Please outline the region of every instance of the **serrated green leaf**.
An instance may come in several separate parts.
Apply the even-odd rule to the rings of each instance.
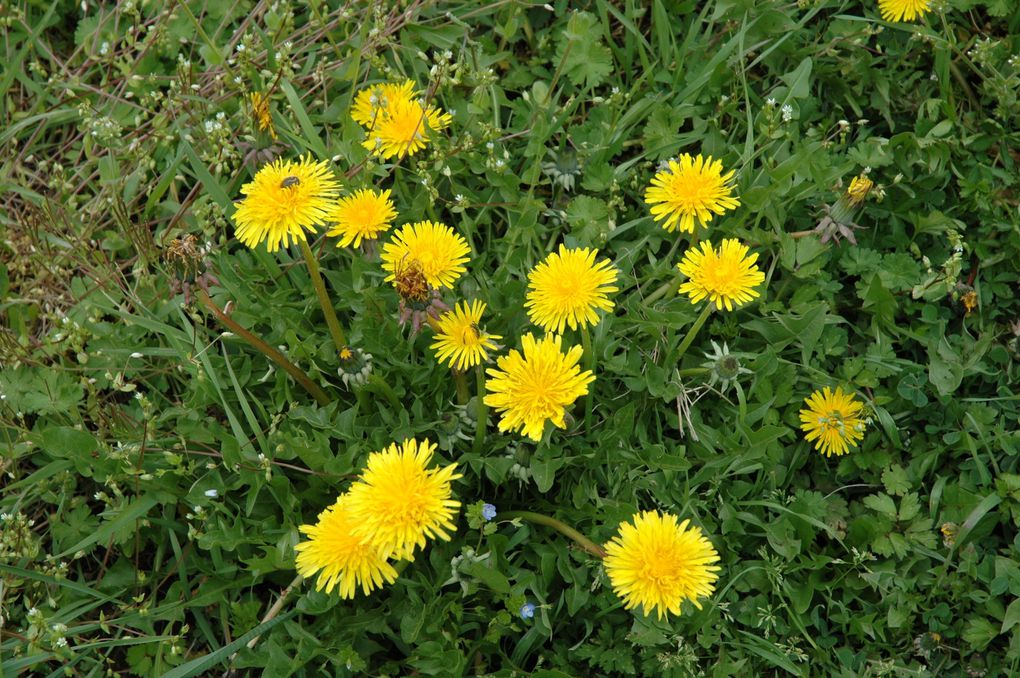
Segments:
[[[862,500],[865,506],[882,514],[894,519],[897,513],[895,502],[891,497],[883,493],[879,493],[874,495],[869,495]]]

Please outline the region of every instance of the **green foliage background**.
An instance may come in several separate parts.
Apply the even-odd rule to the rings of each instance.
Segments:
[[[0,190],[4,201],[0,272],[0,440],[3,492],[0,501],[0,658],[3,675],[219,675],[230,665],[265,675],[957,675],[1007,675],[1020,671],[1020,476],[1018,472],[1018,159],[1020,12],[1009,0],[940,2],[921,24],[886,24],[872,0],[559,2],[251,3],[24,3],[4,8]],[[374,355],[374,369],[400,397],[396,408],[375,389],[347,390],[336,376],[337,360],[299,252],[248,251],[232,238],[232,201],[266,156],[334,158],[349,187],[392,187],[401,221],[442,219],[468,238],[474,253],[457,295],[488,301],[487,326],[513,348],[529,326],[522,306],[528,270],[558,243],[598,247],[622,272],[615,310],[593,333],[597,370],[590,427],[579,403],[572,425],[538,445],[490,427],[481,453],[472,452],[474,408],[457,408],[450,373],[431,356],[428,332],[412,338],[396,321],[397,300],[373,255],[318,244],[323,270],[353,344]],[[333,500],[374,449],[414,434],[439,440],[443,456],[464,467],[459,499],[552,514],[603,543],[638,509],[670,510],[702,527],[724,559],[717,594],[665,623],[622,610],[597,561],[545,528],[502,522],[484,529],[462,515],[454,541],[434,544],[382,593],[343,602],[302,585],[264,627],[258,624],[293,575],[297,529]],[[767,280],[761,300],[711,320],[679,365],[674,356],[698,310],[676,294],[675,265],[686,243],[653,224],[640,197],[660,161],[683,152],[712,154],[736,171],[741,208],[713,222],[708,237],[738,237],[758,252]],[[369,160],[347,109],[359,86],[407,76],[455,117],[449,133],[416,157],[391,166]],[[185,233],[210,243],[215,301],[310,373],[334,399],[325,408],[171,285],[161,250]],[[821,457],[802,440],[796,414],[812,389],[843,384],[867,402],[872,422],[862,447],[843,459]],[[856,245],[806,235],[852,177],[867,168],[879,188],[857,216]],[[751,373],[722,391],[702,366],[713,342],[725,343]],[[268,91],[279,141],[255,132],[246,94]],[[960,297],[973,289],[979,305],[967,315]],[[517,614],[525,600],[538,605],[532,621]]]

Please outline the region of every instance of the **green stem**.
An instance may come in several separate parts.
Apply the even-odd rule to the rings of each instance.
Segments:
[[[320,274],[317,261],[306,240],[300,239],[300,247],[321,307],[338,353],[344,349],[347,345],[343,330],[337,318],[323,280]]]
[[[607,554],[602,547],[586,537],[578,531],[559,520],[543,514],[527,511],[508,511],[499,513],[500,517],[512,520],[519,519],[552,528],[571,539],[586,552],[600,558],[605,558]]]
[[[374,390],[383,395],[394,409],[401,410],[401,402],[393,390],[378,374],[372,373],[369,377],[368,385]]]
[[[485,393],[485,374],[483,364],[478,364],[475,369],[476,373],[476,430],[473,451],[480,454],[486,435],[488,408],[484,401]]]
[[[689,330],[687,335],[679,347],[677,355],[674,362],[678,364],[713,310],[713,304],[707,301],[701,313]]]
[[[309,378],[306,373],[296,366],[279,351],[251,332],[241,326],[222,311],[204,290],[198,289],[198,298],[217,318],[220,322],[236,335],[240,337],[275,363],[299,383],[316,400],[319,405],[328,405],[331,400],[324,390]]]
[[[469,389],[464,372],[454,369],[452,371],[456,389],[458,404],[463,406],[468,404],[470,397]]]
[[[672,289],[674,290],[678,289],[678,282],[679,274],[675,273],[670,279],[655,290],[647,297],[640,302],[645,305],[650,305],[659,299]]]
[[[581,325],[581,335],[584,358],[584,366],[594,373],[595,369],[595,356],[592,347],[592,340],[587,325]],[[589,391],[585,399],[585,432],[590,429],[593,408],[594,388],[593,384],[589,386]]]
[[[289,596],[303,581],[303,576],[299,575],[281,592],[279,597],[267,612],[259,623],[260,625],[268,622],[275,618],[282,609]],[[261,636],[256,634],[245,646],[249,649],[254,648]],[[228,665],[232,665],[238,653],[236,652],[230,656]]]

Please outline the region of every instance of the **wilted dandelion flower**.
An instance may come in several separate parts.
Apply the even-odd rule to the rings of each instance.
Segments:
[[[566,408],[573,404],[577,398],[588,393],[588,385],[595,380],[591,370],[582,372],[578,366],[582,353],[581,346],[573,346],[565,353],[561,353],[561,337],[547,334],[539,342],[529,333],[522,337],[523,354],[513,349],[508,355],[497,360],[498,369],[488,369],[484,403],[503,413],[498,426],[500,431],[523,429],[523,434],[536,441],[541,440],[545,422],[550,421],[559,428],[565,428]]]
[[[863,409],[863,404],[855,399],[852,394],[845,394],[839,386],[833,393],[828,386],[819,391],[815,391],[805,400],[806,408],[800,411],[801,429],[806,433],[805,439],[814,443],[815,448],[827,456],[835,455],[840,456],[848,453],[850,447],[855,447],[863,438],[866,422],[861,416]]]
[[[412,155],[423,148],[430,139],[430,133],[441,131],[451,124],[452,116],[433,106],[425,106],[415,89],[412,81],[408,80],[402,83],[374,85],[358,93],[352,111],[352,118],[367,129],[367,137],[363,143],[365,148],[386,159],[396,156]]]
[[[887,21],[911,21],[922,18],[926,13],[930,11],[930,0],[878,0],[878,5],[882,18]]]
[[[236,235],[241,242],[252,248],[265,241],[269,252],[278,251],[281,241],[284,246],[306,239],[305,230],[313,231],[329,217],[340,186],[325,162],[315,162],[309,157],[296,162],[279,159],[262,167],[256,174],[253,180],[242,187],[240,192],[246,196],[237,205],[233,218],[236,225]]]
[[[405,224],[384,247],[381,257],[384,269],[391,274],[385,279],[388,283],[395,281],[398,273],[408,267],[417,267],[429,286],[452,288],[454,283],[466,270],[464,263],[468,261],[469,247],[465,239],[448,226],[430,221],[425,221],[412,224]]]
[[[406,439],[401,445],[391,444],[388,448],[370,455],[360,479],[351,486],[347,494],[347,504],[356,523],[353,532],[367,540],[384,554],[399,559],[412,559],[415,548],[424,548],[427,538],[440,538],[449,542],[451,532],[457,530],[452,520],[461,502],[452,499],[451,482],[462,475],[455,473],[456,464],[440,468],[427,468],[436,447],[426,439],[419,443],[414,439]]]
[[[309,539],[297,545],[296,570],[307,579],[319,572],[316,588],[331,593],[338,584],[341,598],[353,598],[359,585],[366,596],[374,589],[395,581],[397,572],[378,548],[372,545],[363,537],[355,536],[353,529],[357,523],[348,509],[346,498],[342,496],[335,504],[322,512],[315,525],[302,525],[300,529]]]
[[[862,227],[852,221],[862,204],[875,187],[874,183],[867,175],[868,170],[852,179],[849,186],[832,205],[825,205],[822,209],[823,216],[814,230],[819,234],[822,243],[826,243],[831,239],[839,242],[840,236],[846,237],[850,242],[856,244],[854,232]]]
[[[326,235],[340,238],[337,247],[360,246],[362,240],[373,240],[382,232],[388,229],[397,215],[394,204],[390,198],[391,190],[378,192],[367,189],[361,189],[341,199],[335,204],[330,218],[335,224]]]
[[[614,306],[607,295],[619,290],[611,284],[617,280],[617,273],[608,260],[595,261],[598,249],[569,249],[561,244],[558,251],[550,254],[530,272],[526,305],[530,320],[548,332],[562,332],[565,325],[575,330],[578,326],[595,325],[599,320],[596,310],[610,311]]]
[[[481,363],[488,358],[487,350],[497,350],[496,341],[502,336],[489,334],[479,328],[479,324],[486,305],[482,302],[475,299],[469,306],[467,302],[459,302],[454,309],[441,315],[435,324],[436,334],[435,341],[431,346],[436,352],[437,359],[441,362],[446,362],[451,367],[462,371]]]
[[[721,161],[699,155],[693,157],[686,153],[681,155],[678,161],[670,160],[667,169],[659,172],[652,180],[651,185],[646,189],[644,198],[655,221],[666,221],[661,225],[669,232],[676,230],[693,233],[696,219],[704,227],[716,216],[740,205],[739,199],[732,195],[734,171],[723,174]]]
[[[273,140],[277,140],[277,134],[272,119],[269,104],[269,97],[259,92],[251,92],[250,97],[253,117],[259,130],[268,133]]]
[[[864,201],[874,186],[874,182],[864,174],[862,174],[853,178],[846,192],[847,201],[853,206],[857,206]]]
[[[640,605],[646,617],[655,609],[659,620],[671,614],[681,614],[681,603],[685,598],[701,609],[700,597],[712,595],[720,567],[713,564],[719,561],[719,555],[697,526],[688,527],[688,519],[678,524],[676,516],[668,513],[660,514],[655,511],[646,511],[635,515],[631,522],[621,524],[618,534],[606,545],[605,569],[614,590],[623,600],[625,609],[632,609]]]
[[[679,291],[689,296],[692,304],[706,298],[720,309],[730,310],[761,295],[754,287],[764,281],[764,275],[755,264],[758,254],[748,254],[749,248],[735,239],[724,239],[718,249],[714,249],[709,241],[704,241],[698,246],[688,249],[678,267],[681,273],[688,277],[688,281],[682,284]]]

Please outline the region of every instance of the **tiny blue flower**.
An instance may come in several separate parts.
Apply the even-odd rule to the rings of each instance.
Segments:
[[[524,619],[530,619],[534,617],[535,609],[535,604],[527,602],[521,606],[520,611],[520,616]]]
[[[490,521],[497,516],[497,512],[496,508],[493,504],[485,503],[482,508],[481,515],[486,521]]]

